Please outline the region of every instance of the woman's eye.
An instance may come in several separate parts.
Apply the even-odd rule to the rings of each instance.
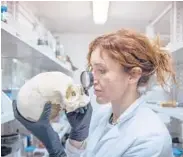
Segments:
[[[99,69],[99,72],[102,74],[104,74],[106,71],[107,70]]]

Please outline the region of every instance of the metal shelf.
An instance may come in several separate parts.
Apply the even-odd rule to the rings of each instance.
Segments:
[[[148,107],[155,111],[155,112],[162,113],[163,113],[169,116],[180,120],[183,121],[183,108],[179,107],[175,108],[166,107],[162,107],[158,105],[154,104],[147,104],[147,108]]]
[[[1,22],[1,35],[2,41],[1,39],[2,50],[2,54],[1,54],[3,58],[16,58],[24,61],[25,62],[30,64],[31,65],[35,65],[41,69],[44,69],[48,71],[60,71],[72,77],[73,74],[71,70],[65,64],[60,61],[55,57],[54,56],[54,52],[46,46],[39,46],[34,43],[29,41],[29,42],[25,40],[23,36],[22,36],[13,28],[7,24],[3,22]]]
[[[3,22],[1,22],[1,46],[2,44],[1,53],[1,58],[3,62],[4,70],[3,76],[4,80],[2,83],[6,83],[5,82],[10,84],[10,90],[12,90],[17,85],[13,81],[16,75],[19,75],[19,77],[17,77],[18,84],[18,88],[20,88],[26,80],[35,75],[41,71],[58,71],[62,72],[71,77],[73,76],[73,72],[65,64],[60,61],[54,56],[54,52],[47,46],[39,46],[34,42],[28,41],[25,36],[21,35],[18,31],[11,26]],[[1,124],[8,122],[14,119],[12,107],[12,102],[6,94],[2,92],[4,100],[1,103],[1,109],[2,107],[3,111],[1,114]],[[27,78],[22,78],[21,74],[20,76],[20,70],[19,73],[16,68],[17,68],[13,63],[16,58],[16,62],[20,61],[21,63],[21,69],[25,71],[30,73]],[[16,74],[14,73],[12,68],[15,68],[14,70],[16,70]],[[7,77],[4,78],[4,73]],[[22,81],[20,79],[26,79]]]

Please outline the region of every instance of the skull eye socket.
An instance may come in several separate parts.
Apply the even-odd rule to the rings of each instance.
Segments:
[[[76,92],[74,91],[72,91],[71,95],[74,96],[76,96]]]
[[[68,100],[71,95],[72,97],[72,91],[73,93],[72,88],[72,86],[70,86],[72,85],[68,86],[66,93],[66,97]]]

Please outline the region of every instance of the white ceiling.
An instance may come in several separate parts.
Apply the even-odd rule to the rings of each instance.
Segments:
[[[61,2],[57,1],[32,1],[30,2],[24,2],[32,11],[35,15],[40,17],[44,23],[46,27],[54,33],[72,32],[77,33],[100,33],[113,30],[119,29],[123,27],[134,28],[140,31],[145,31],[145,28],[149,22],[158,16],[171,2],[169,1],[128,1],[114,2],[110,2],[109,13],[108,21],[103,25],[95,25],[93,21],[92,12],[92,1],[65,1]],[[156,26],[156,30],[161,33],[165,34],[169,33],[169,18],[170,17],[166,16],[161,23]]]

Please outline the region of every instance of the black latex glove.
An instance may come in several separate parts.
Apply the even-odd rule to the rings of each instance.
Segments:
[[[68,120],[71,126],[70,139],[78,141],[84,141],[88,136],[89,132],[89,128],[91,120],[92,112],[93,110],[91,104],[89,103],[86,107],[80,108],[73,112],[67,113],[66,114]]]
[[[17,106],[16,101],[13,101],[13,109],[15,118],[26,128],[43,143],[46,148],[48,152],[50,157],[66,157],[66,156],[65,152],[58,135],[53,129],[50,123],[49,118],[51,111],[51,106],[49,103],[45,105],[43,112],[40,118],[37,122],[32,122],[28,120],[21,116],[17,109]]]

